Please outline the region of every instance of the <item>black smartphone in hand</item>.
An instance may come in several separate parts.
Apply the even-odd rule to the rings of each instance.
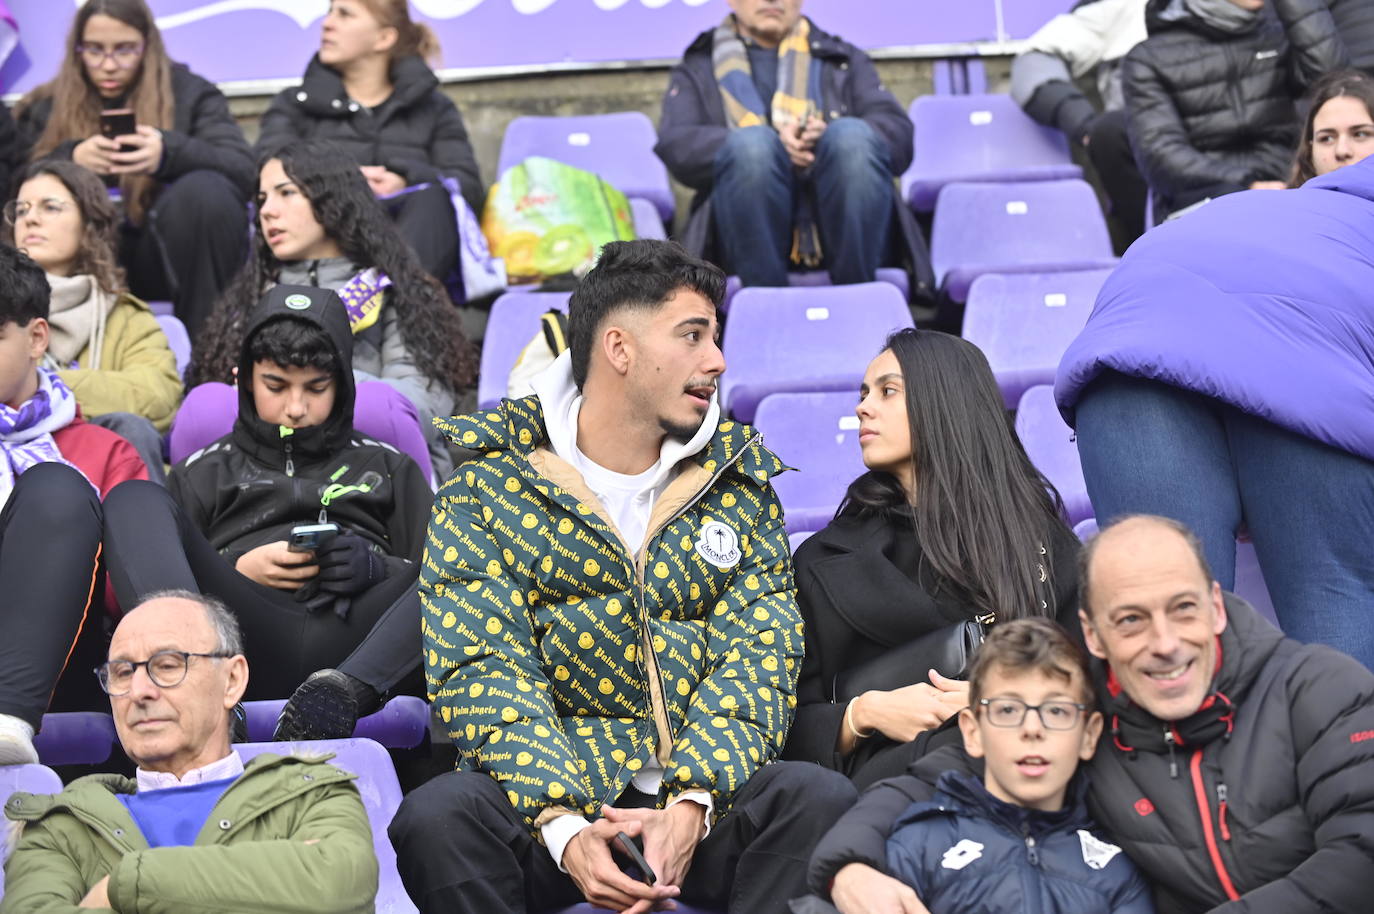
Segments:
[[[102,111],[100,115],[100,134],[107,139],[115,139],[121,136],[133,135],[137,132],[137,128],[134,111],[125,107],[124,109],[113,109]],[[124,152],[132,151],[135,147],[122,143],[119,151]]]
[[[656,877],[634,840],[624,832],[619,832],[615,838],[615,842],[631,861],[640,871],[642,880],[646,885],[653,886],[656,882]]]
[[[339,533],[339,527],[332,522],[322,524],[298,525],[291,530],[288,541],[288,550],[292,552],[314,552],[327,543]]]

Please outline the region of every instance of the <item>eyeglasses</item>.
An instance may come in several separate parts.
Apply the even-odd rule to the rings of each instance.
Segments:
[[[184,681],[188,673],[189,659],[193,657],[224,659],[234,655],[222,652],[202,653],[173,650],[164,650],[155,653],[145,661],[111,660],[96,667],[94,671],[104,691],[114,697],[126,695],[132,688],[133,677],[137,668],[144,667],[151,681],[160,688],[174,688]]]
[[[1085,704],[1063,701],[1048,701],[1034,707],[1021,700],[1012,698],[980,699],[978,704],[985,709],[988,722],[997,727],[1014,728],[1022,725],[1028,711],[1036,711],[1045,729],[1054,730],[1071,730],[1078,722],[1081,715],[1090,709]]]
[[[45,219],[59,216],[71,207],[71,203],[54,198],[46,198],[34,204],[27,201],[11,200],[3,206],[3,214],[7,224],[14,225],[26,218],[36,205],[39,214]]]
[[[106,59],[112,59],[118,68],[127,69],[134,67],[140,60],[145,46],[141,43],[126,43],[118,44],[107,50],[103,45],[83,43],[76,45],[76,51],[88,66],[97,67],[103,64]]]

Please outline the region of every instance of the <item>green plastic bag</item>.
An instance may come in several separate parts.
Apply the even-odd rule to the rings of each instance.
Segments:
[[[581,276],[593,266],[603,243],[636,238],[630,208],[625,195],[595,174],[543,157],[529,157],[506,171],[489,191],[482,218],[482,228],[494,255],[504,260],[510,283],[533,282],[569,272]]]

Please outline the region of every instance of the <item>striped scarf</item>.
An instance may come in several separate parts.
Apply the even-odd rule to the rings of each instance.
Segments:
[[[747,51],[732,13],[714,30],[712,57],[713,71],[720,90],[729,128],[733,129],[770,124],[776,130],[795,129],[812,116],[824,117],[821,93],[821,65],[810,54],[810,22],[801,16],[778,46],[777,88],[767,109],[753,80]],[[819,232],[806,195],[797,202],[791,262],[811,268],[819,266],[822,260]]]
[[[352,331],[355,335],[374,325],[379,318],[385,299],[385,290],[391,286],[391,280],[377,269],[368,269],[357,273],[343,286],[336,292],[345,305]]]
[[[72,423],[76,414],[76,398],[55,372],[45,368],[38,368],[39,387],[35,394],[16,409],[0,402],[0,506],[7,502],[17,479],[23,472],[40,463],[55,462],[75,467],[63,457],[51,434]]]

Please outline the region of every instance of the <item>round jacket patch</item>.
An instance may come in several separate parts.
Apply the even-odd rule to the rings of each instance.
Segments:
[[[701,528],[695,547],[698,554],[708,562],[721,569],[732,568],[738,564],[741,557],[738,535],[734,529],[721,522],[712,520],[705,522]]]

